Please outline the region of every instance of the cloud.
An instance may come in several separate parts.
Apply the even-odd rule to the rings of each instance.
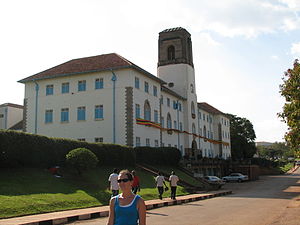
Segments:
[[[300,42],[296,43],[293,43],[291,48],[291,52],[293,55],[297,55],[300,56]]]
[[[228,37],[243,36],[247,38],[254,38],[261,34],[268,33],[272,33],[280,31],[288,31],[298,29],[300,28],[300,19],[298,18],[296,13],[298,8],[292,2],[286,1],[277,1],[245,0],[241,1],[237,0],[209,1],[202,0],[198,1],[191,1],[194,3],[185,11],[189,13],[183,16],[189,18],[193,27],[198,30],[213,31],[223,36]]]
[[[271,59],[275,60],[279,60],[279,57],[277,55],[273,55],[272,54]]]

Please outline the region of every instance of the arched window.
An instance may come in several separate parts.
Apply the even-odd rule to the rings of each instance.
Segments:
[[[196,134],[196,130],[194,122],[192,125],[192,133],[195,134]]]
[[[151,121],[151,108],[148,100],[146,100],[144,106],[144,119],[147,120]]]
[[[191,112],[192,118],[195,118],[195,108],[193,100],[191,103]]]
[[[203,131],[203,136],[206,137],[207,137],[206,130],[206,126],[204,126]]]
[[[194,88],[193,84],[190,84],[191,92],[192,93],[194,93]]]
[[[167,115],[167,128],[170,129],[172,128],[172,122],[171,117],[169,112]]]
[[[169,46],[167,50],[168,52],[168,60],[174,60],[175,58],[175,48],[172,44],[171,46]]]

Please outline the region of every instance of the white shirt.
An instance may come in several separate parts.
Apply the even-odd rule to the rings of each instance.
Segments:
[[[178,176],[174,175],[171,175],[169,178],[169,179],[171,186],[174,186],[172,187],[177,186],[177,183],[179,180]]]
[[[155,179],[157,183],[157,187],[163,187],[163,182],[165,181],[164,176],[157,176]]]
[[[118,179],[118,174],[114,173],[112,173],[109,177],[108,181],[110,181],[111,185],[111,190],[119,190],[119,186],[117,181]]]

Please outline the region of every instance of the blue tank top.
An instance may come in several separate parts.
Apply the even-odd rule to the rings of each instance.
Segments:
[[[131,203],[125,206],[120,206],[119,201],[119,196],[121,195],[117,195],[115,199],[114,210],[114,225],[138,225],[139,214],[138,213],[137,207],[137,203],[140,197],[139,195],[136,195]]]

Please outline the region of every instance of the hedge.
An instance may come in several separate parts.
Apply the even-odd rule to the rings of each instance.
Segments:
[[[45,136],[37,135],[14,131],[6,130],[0,130],[0,167],[42,167],[46,168],[55,165],[64,166],[66,162],[66,154],[70,151],[77,148],[86,148],[92,151],[97,157],[99,161],[99,165],[104,165],[120,167],[127,167],[134,166],[136,162],[152,165],[177,165],[181,157],[181,153],[177,148],[171,147],[161,147],[157,148],[149,147],[141,147],[131,148],[131,147],[114,144],[104,143],[91,143],[68,139],[60,138],[50,138]]]
[[[174,147],[160,147],[156,148],[152,147],[137,147],[133,150],[135,150],[136,158],[136,163],[140,163],[142,164],[144,163],[152,165],[178,165],[179,161],[181,159],[181,155],[180,150]]]
[[[93,143],[83,142],[69,139],[57,138],[51,138],[39,135],[29,134],[28,133],[5,130],[0,130],[0,167],[46,167],[56,165],[65,166],[65,156],[70,151],[77,148],[86,148],[92,151],[97,156],[100,165],[125,166],[131,166],[135,164],[135,155],[133,149],[126,146],[116,145],[117,144]]]

